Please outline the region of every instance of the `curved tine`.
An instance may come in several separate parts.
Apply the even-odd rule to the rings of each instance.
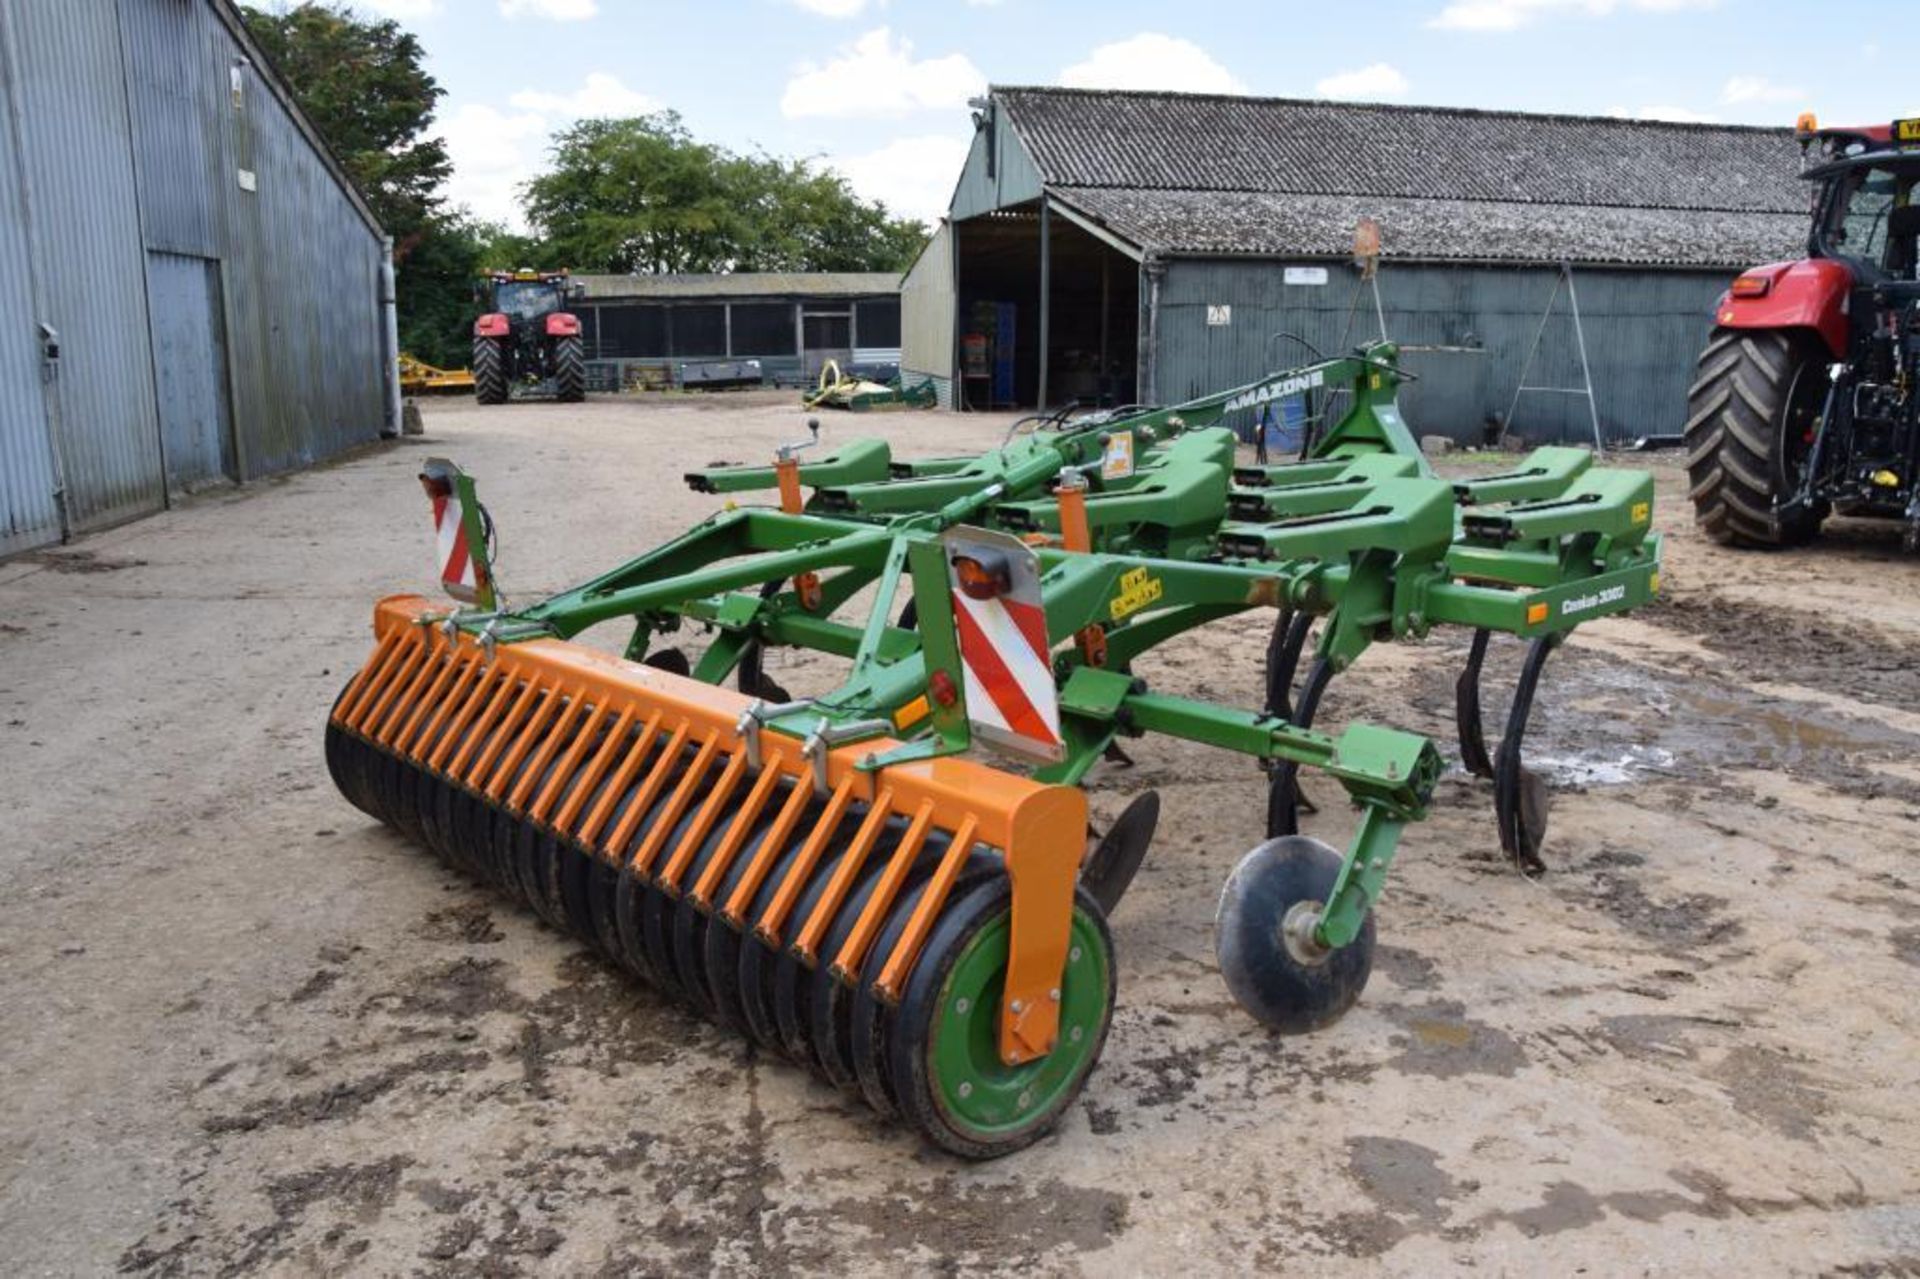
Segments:
[[[1282,761],[1272,771],[1269,782],[1267,829],[1269,839],[1298,833],[1298,815],[1304,800],[1297,783],[1298,765],[1291,761]],[[1326,658],[1317,658],[1311,667],[1290,720],[1297,727],[1311,727],[1320,700],[1333,675],[1332,666]],[[1308,802],[1308,811],[1314,811]]]
[[[1475,630],[1471,643],[1468,661],[1457,681],[1455,691],[1457,733],[1463,766],[1476,776],[1490,779],[1494,777],[1494,768],[1485,742],[1480,691],[1480,679],[1489,644],[1490,632],[1484,628]]]
[[[1544,636],[1533,640],[1525,659],[1495,763],[1495,806],[1502,847],[1509,857],[1530,874],[1546,869],[1538,854],[1544,831],[1544,820],[1529,822],[1524,793],[1528,774],[1522,762],[1523,741],[1533,701],[1546,658],[1555,644],[1555,636]]]
[[[1291,722],[1295,722],[1292,689],[1297,669],[1314,621],[1313,614],[1305,612],[1294,613],[1283,610],[1282,617],[1276,621],[1275,639],[1279,641],[1277,652],[1274,644],[1270,641],[1269,650],[1267,690],[1267,711]],[[1288,623],[1282,638],[1280,620]]]
[[[1282,665],[1286,641],[1295,615],[1291,608],[1283,606],[1278,610],[1266,650],[1264,675],[1265,685],[1263,708],[1267,714],[1286,718],[1287,704],[1290,698],[1290,687],[1274,678]]]

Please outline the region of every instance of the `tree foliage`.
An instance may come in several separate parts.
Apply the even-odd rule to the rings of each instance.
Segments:
[[[397,315],[401,347],[435,364],[465,364],[473,278],[481,263],[486,230],[444,207],[443,187],[452,169],[443,141],[430,131],[442,90],[424,66],[424,51],[416,38],[391,21],[362,19],[344,7],[310,1],[276,12],[243,6],[247,26],[395,244]]]
[[[881,271],[905,269],[927,235],[924,226],[857,198],[843,178],[806,160],[788,161],[763,154],[741,155],[694,138],[675,112],[665,111],[640,118],[584,120],[555,135],[550,169],[525,187],[526,211],[554,257],[585,271],[650,273],[752,271]]]
[[[248,28],[394,241],[400,347],[437,365],[463,365],[468,360],[473,278],[483,269],[528,266],[595,272],[903,271],[926,238],[926,227],[857,198],[842,177],[807,160],[738,154],[693,138],[676,113],[578,122],[554,137],[551,168],[524,188],[525,211],[536,233],[525,236],[445,206],[444,188],[452,164],[432,125],[443,91],[426,69],[420,41],[392,21],[363,18],[337,0],[305,0],[273,11],[242,6]]]
[[[442,90],[424,66],[424,51],[416,38],[389,20],[364,20],[343,8],[310,1],[278,13],[245,7],[246,24],[344,168],[359,186],[381,223],[400,241],[441,207],[441,188],[452,171],[443,140],[428,133]]]

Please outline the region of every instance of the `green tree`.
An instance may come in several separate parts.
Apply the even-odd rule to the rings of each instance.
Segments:
[[[883,205],[862,202],[841,177],[806,160],[788,161],[762,154],[740,155],[693,138],[676,113],[666,111],[639,118],[584,120],[555,135],[550,169],[525,187],[526,214],[544,238],[550,257],[584,271],[658,273],[676,272],[904,270],[926,236],[924,225],[892,216]]]
[[[274,11],[242,6],[247,26],[395,244],[397,315],[402,348],[436,364],[466,363],[472,280],[487,242],[487,230],[444,207],[443,187],[452,169],[443,141],[431,132],[435,109],[444,92],[424,67],[424,50],[417,39],[390,20],[364,20],[342,5],[309,1]]]

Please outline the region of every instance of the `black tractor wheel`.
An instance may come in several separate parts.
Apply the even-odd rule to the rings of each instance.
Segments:
[[[578,335],[556,338],[554,345],[554,380],[557,398],[563,402],[579,402],[585,399],[586,377],[586,364],[582,339]]]
[[[1798,485],[1825,396],[1827,355],[1817,338],[1803,332],[1716,329],[1698,362],[1698,376],[1690,390],[1685,438],[1691,497],[1699,525],[1710,538],[1723,545],[1768,548],[1801,545],[1817,534],[1825,510],[1815,509],[1782,521],[1774,512],[1775,501],[1792,496]]]
[[[473,346],[473,375],[477,402],[483,405],[495,405],[505,403],[508,397],[506,362],[501,342],[491,338],[475,338]]]

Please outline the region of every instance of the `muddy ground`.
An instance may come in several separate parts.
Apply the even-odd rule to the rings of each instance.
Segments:
[[[713,509],[677,482],[685,464],[762,458],[801,427],[785,399],[739,396],[479,410],[459,400],[427,404],[428,435],[0,565],[0,1250],[9,1273],[540,1273],[1046,1270],[1571,1273],[1920,1273],[1920,566],[1883,530],[1847,527],[1816,548],[1771,556],[1721,552],[1691,531],[1680,472],[1657,464],[1668,564],[1663,605],[1585,628],[1551,664],[1531,743],[1556,782],[1546,877],[1526,881],[1500,861],[1486,786],[1451,772],[1430,821],[1409,833],[1382,908],[1377,971],[1357,1010],[1307,1039],[1270,1038],[1230,1003],[1212,960],[1212,911],[1226,870],[1262,833],[1260,774],[1239,757],[1162,740],[1136,744],[1134,768],[1103,766],[1091,784],[1101,813],[1154,786],[1168,804],[1154,855],[1115,919],[1121,1003],[1103,1062],[1060,1131],[1016,1159],[972,1167],[931,1152],[838,1095],[619,979],[579,948],[440,869],[334,794],[319,753],[329,700],[365,652],[374,597],[433,583],[416,465],[446,451],[476,470],[503,529],[502,579],[521,596],[597,571]],[[1322,723],[1365,717],[1447,738],[1462,634],[1374,652],[1328,696]],[[1142,669],[1157,687],[1255,703],[1264,633],[1253,617],[1161,649]],[[830,441],[875,429],[908,454],[984,445],[996,420],[896,414],[827,422]],[[1331,803],[1308,829],[1338,843],[1352,818]],[[1497,645],[1491,688],[1512,677],[1518,644]],[[802,686],[818,672],[783,658],[773,673]]]

